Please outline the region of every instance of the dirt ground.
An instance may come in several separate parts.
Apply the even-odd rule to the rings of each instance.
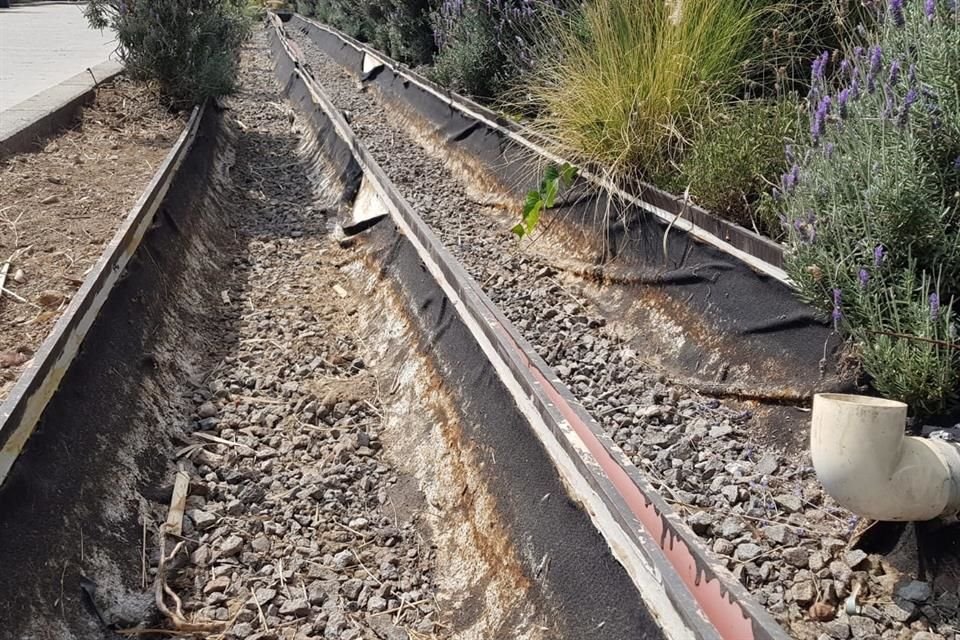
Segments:
[[[173,114],[163,107],[155,93],[141,85],[122,78],[99,89],[95,102],[83,110],[76,126],[46,140],[42,150],[14,155],[0,161],[0,306],[0,402],[4,399],[70,300],[183,129],[186,119],[185,114]]]

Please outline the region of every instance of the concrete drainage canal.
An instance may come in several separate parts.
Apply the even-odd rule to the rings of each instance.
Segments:
[[[0,495],[0,637],[21,640],[183,636],[256,639],[609,638],[716,637],[676,577],[640,557],[597,521],[611,518],[590,488],[532,424],[538,420],[459,311],[464,298],[440,285],[402,227],[388,219],[355,238],[332,238],[336,222],[385,216],[384,201],[354,161],[329,141],[334,136],[291,108],[277,87],[264,32],[258,32],[244,51],[240,93],[204,111],[191,148],[133,255],[9,472]]]

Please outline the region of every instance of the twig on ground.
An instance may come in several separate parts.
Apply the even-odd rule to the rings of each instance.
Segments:
[[[39,305],[30,302],[22,297],[18,295],[6,288],[0,287],[0,294],[5,294],[8,296],[21,303],[28,304],[35,307],[39,308]]]
[[[269,625],[267,623],[265,616],[258,598],[257,597],[255,591],[251,588],[251,594],[254,602],[256,606],[258,612],[258,616],[262,626],[264,632],[269,633],[270,631]]]
[[[253,450],[252,448],[245,444],[238,442],[232,441],[204,432],[195,432],[194,435],[216,443],[228,446],[238,447]]]
[[[143,518],[142,538],[141,557],[142,581],[142,586],[141,588],[145,590],[147,585],[147,554],[146,550],[147,540],[147,519],[145,514]]]
[[[177,491],[178,486],[189,486],[189,476],[180,470],[177,475],[166,522],[160,526],[158,537],[160,554],[155,581],[155,602],[158,609],[170,622],[174,630],[181,633],[214,633],[221,632],[226,624],[219,622],[190,622],[182,616],[182,601],[167,584],[167,564],[174,559],[184,546],[184,541],[178,542],[170,553],[166,552],[167,534],[178,535],[182,527],[182,520],[187,494],[185,490]],[[166,602],[166,597],[170,597],[174,601],[175,610],[171,610]]]

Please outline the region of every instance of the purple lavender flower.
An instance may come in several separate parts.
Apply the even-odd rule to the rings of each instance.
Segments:
[[[867,91],[872,94],[875,90],[876,84],[876,78],[881,68],[882,62],[882,48],[878,45],[871,49],[870,64],[867,79]]]
[[[924,12],[926,17],[928,21],[932,22],[935,17],[936,11],[936,0],[925,0],[924,8]]]
[[[842,319],[843,315],[841,311],[841,290],[838,288],[833,288],[833,297],[834,307],[831,315],[834,323],[835,331],[837,328],[839,323]]]
[[[870,274],[865,268],[861,268],[858,274],[858,278],[860,285],[862,289],[866,289],[870,278]]]
[[[829,61],[829,51],[824,51],[812,62],[812,79],[814,83],[822,82],[824,78],[825,68]]]
[[[824,96],[820,101],[818,105],[811,124],[811,134],[816,144],[824,133],[826,120],[830,112],[831,100],[830,96]]]
[[[889,7],[891,16],[894,24],[898,27],[902,27],[905,25],[905,21],[903,9],[903,0],[890,0]]]
[[[794,150],[793,145],[787,144],[785,147],[785,156],[788,163],[794,164],[796,163]]]
[[[954,170],[956,170],[960,171],[960,156],[957,156],[954,161],[952,166]]]
[[[895,87],[898,82],[901,69],[900,61],[895,59],[891,62],[888,77],[888,81],[891,87]]]
[[[898,124],[901,127],[905,127],[909,120],[909,114],[911,106],[918,100],[918,92],[913,88],[911,88],[904,97],[901,107]]]
[[[880,267],[886,259],[887,253],[885,248],[882,244],[878,244],[874,249],[873,253],[874,257],[874,263],[876,267]]]
[[[782,176],[782,185],[785,193],[793,193],[794,190],[799,181],[799,172],[800,170],[798,165],[794,164],[791,168],[791,170]]]
[[[835,149],[835,145],[829,142],[824,145],[824,154],[827,159],[831,158],[833,154]]]
[[[854,55],[858,60],[862,58],[864,53],[864,48],[861,46],[856,46],[854,49]]]
[[[883,116],[886,120],[892,118],[895,110],[895,96],[892,89],[885,84],[883,88],[884,98],[884,105]]]
[[[935,322],[938,320],[940,312],[940,302],[939,295],[935,292],[930,294],[929,298],[930,312],[930,316],[931,320]]]
[[[844,88],[839,93],[837,99],[838,113],[843,120],[847,117],[847,106],[850,99],[850,88]]]

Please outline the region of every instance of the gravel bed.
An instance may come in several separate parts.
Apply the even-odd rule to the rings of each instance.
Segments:
[[[348,260],[327,235],[327,202],[315,200],[307,165],[298,154],[299,134],[291,128],[293,114],[277,91],[263,32],[258,32],[242,52],[241,89],[226,102],[239,134],[231,178],[236,188],[230,222],[237,235],[236,270],[247,279],[223,293],[225,312],[236,329],[223,332],[230,345],[218,365],[204,375],[204,383],[188,395],[195,412],[187,420],[191,435],[179,463],[192,478],[183,530],[190,554],[177,558],[172,584],[182,599],[188,620],[225,622],[225,637],[251,640],[324,638],[337,640],[435,638],[447,636],[439,623],[432,572],[433,551],[411,519],[398,518],[389,502],[401,474],[386,458],[380,432],[379,382],[364,361],[355,330],[358,298],[337,283],[345,281],[337,263]]]
[[[820,490],[808,459],[790,459],[751,440],[751,411],[670,385],[660,373],[645,367],[635,346],[616,337],[582,283],[529,252],[518,251],[502,213],[470,196],[472,186],[457,176],[437,150],[424,145],[414,126],[395,108],[385,108],[377,92],[362,86],[303,35],[289,31],[306,56],[313,74],[394,183],[474,277],[615,440],[686,519],[688,523],[793,636],[799,638],[907,638],[929,640],[956,636],[958,597],[957,584],[914,582],[883,558],[850,549],[850,541],[867,525],[832,503]],[[862,615],[847,616],[842,606],[853,584],[861,584]]]

